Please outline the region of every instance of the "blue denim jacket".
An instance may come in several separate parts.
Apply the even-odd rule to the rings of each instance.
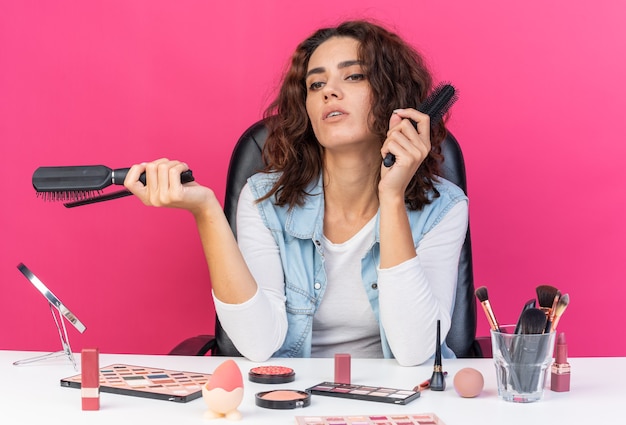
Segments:
[[[288,324],[288,330],[283,346],[272,356],[277,357],[310,357],[311,353],[313,317],[319,306],[326,289],[326,279],[322,242],[324,202],[322,178],[307,188],[308,198],[303,206],[296,206],[290,210],[287,206],[277,207],[273,197],[257,204],[261,216],[266,226],[271,232],[279,248],[285,279],[286,308]],[[415,245],[439,222],[454,205],[467,199],[462,190],[452,183],[442,178],[435,185],[441,195],[419,211],[408,211],[409,219]],[[368,252],[362,260],[362,280],[374,314],[380,324],[377,284],[377,268],[380,258],[379,212],[376,219],[375,237]],[[247,180],[255,200],[268,193],[280,174],[257,173]],[[380,330],[384,358],[394,358],[381,325]],[[454,353],[443,343],[442,354],[445,357],[454,357]]]

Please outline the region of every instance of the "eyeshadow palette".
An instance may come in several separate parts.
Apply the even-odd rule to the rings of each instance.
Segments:
[[[100,369],[99,373],[100,385],[100,391],[103,392],[164,400],[184,403],[202,397],[202,386],[208,382],[211,376],[210,374],[168,370],[121,364],[113,364]],[[61,387],[81,388],[81,374],[61,379]]]
[[[445,425],[435,414],[429,413],[424,413],[420,414],[404,414],[382,415],[348,416],[345,417],[341,416],[296,416],[296,423],[299,425]]]
[[[397,404],[406,404],[420,396],[419,391],[360,385],[336,383],[332,382],[323,382],[315,386],[309,388],[306,390],[312,394],[336,397]]]

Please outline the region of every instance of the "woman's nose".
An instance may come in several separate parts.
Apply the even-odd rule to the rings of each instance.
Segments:
[[[329,100],[332,98],[339,98],[342,96],[341,91],[338,86],[338,85],[330,81],[329,81],[324,85],[323,90],[323,92],[325,100]]]

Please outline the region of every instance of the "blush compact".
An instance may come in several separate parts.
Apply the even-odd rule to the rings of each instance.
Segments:
[[[249,372],[249,381],[264,384],[278,384],[291,382],[295,380],[295,373],[293,369],[282,366],[273,366],[270,365],[266,366],[253,367]]]
[[[310,405],[310,393],[303,391],[285,389],[287,390],[275,390],[257,393],[255,397],[256,406],[273,409],[292,409],[302,407],[306,407]]]

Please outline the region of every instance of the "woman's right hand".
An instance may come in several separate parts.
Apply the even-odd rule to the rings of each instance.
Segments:
[[[182,184],[180,175],[189,169],[188,165],[180,161],[169,160],[165,157],[152,162],[133,165],[130,169],[124,182],[124,186],[145,204],[149,206],[177,208],[188,210],[195,215],[210,207],[214,202],[219,204],[212,190],[195,182]],[[139,180],[140,176],[144,171],[146,175],[146,186]]]

